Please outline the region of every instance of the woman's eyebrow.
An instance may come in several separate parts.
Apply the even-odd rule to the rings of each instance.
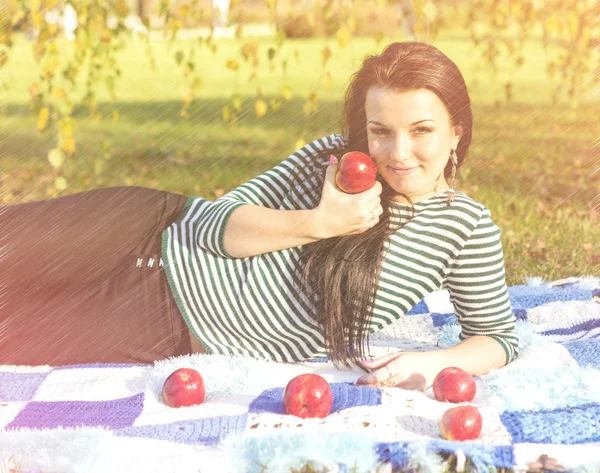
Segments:
[[[413,123],[409,126],[412,126],[418,124],[422,122],[429,121],[436,123],[435,120],[431,119],[425,119]],[[388,126],[384,124],[374,120],[372,120],[367,123],[371,123],[382,126],[386,127]]]

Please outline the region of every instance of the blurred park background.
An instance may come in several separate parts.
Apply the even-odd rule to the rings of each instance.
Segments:
[[[380,52],[389,42],[415,40],[432,43],[457,63],[467,83],[473,104],[474,126],[470,155],[458,173],[458,189],[489,207],[502,232],[508,285],[522,284],[528,276],[541,276],[548,280],[577,275],[600,275],[600,123],[599,8],[597,2],[581,0],[554,1],[426,0],[178,0],[71,0],[0,0],[0,205],[14,204],[79,192],[93,188],[123,185],[143,186],[214,199],[281,162],[298,147],[321,136],[340,132],[343,91],[366,55]]]

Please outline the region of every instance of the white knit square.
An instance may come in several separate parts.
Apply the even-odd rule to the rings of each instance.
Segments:
[[[461,405],[447,402],[440,402],[435,399],[430,389],[424,393],[393,388],[385,389],[382,398],[383,408],[380,410],[386,412],[389,419],[388,425],[395,421],[394,438],[389,441],[404,441],[437,438],[441,439],[440,422],[442,416],[446,410]],[[481,433],[478,439],[468,442],[490,445],[511,445],[511,437],[500,418],[500,413],[497,409],[482,407],[475,402],[471,402],[479,409],[483,420]],[[386,415],[382,411],[382,417]]]
[[[454,313],[454,307],[450,300],[450,294],[448,290],[444,289],[444,290],[433,291],[433,292],[425,296],[424,299],[425,303],[426,303],[430,313],[442,313],[440,314]]]
[[[33,400],[38,401],[95,401],[119,399],[135,395],[143,391],[146,383],[146,379],[149,368],[140,366],[132,367],[108,367],[70,368],[53,370],[38,388]]]

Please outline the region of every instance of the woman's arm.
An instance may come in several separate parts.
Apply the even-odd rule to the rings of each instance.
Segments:
[[[516,320],[511,308],[505,279],[503,253],[500,238],[500,229],[492,222],[489,210],[485,208],[477,225],[452,266],[449,274],[444,282],[444,287],[449,291],[458,322],[461,326],[460,343],[450,348],[425,352],[408,352],[392,353],[371,361],[362,362],[372,372],[359,378],[358,384],[380,385],[385,382],[406,389],[424,390],[433,383],[436,375],[444,368],[454,366],[461,368],[473,375],[482,375],[510,363],[518,354],[518,339],[515,328]]]
[[[518,338],[516,332],[516,319],[511,307],[506,283],[503,250],[500,238],[500,230],[492,220],[489,209],[485,208],[476,227],[454,263],[444,283],[444,287],[449,291],[451,301],[454,307],[458,323],[461,327],[460,340],[465,341],[472,336],[483,336],[493,339],[504,351],[506,365],[518,355]],[[495,350],[497,346],[491,343],[488,345]],[[490,363],[490,368],[495,367],[495,363]]]
[[[462,341],[458,344],[439,352],[442,361],[442,368],[453,366],[461,368],[466,371],[475,376],[486,374],[493,369],[497,369],[506,365],[506,355],[503,346],[496,340],[487,336],[472,336]]]
[[[314,209],[304,210],[279,210],[253,205],[243,205],[233,211],[226,226],[224,236],[224,248],[227,254],[234,258],[244,258],[274,251],[296,247],[318,241]]]
[[[458,367],[476,376],[486,374],[493,369],[500,368],[505,365],[505,352],[502,346],[494,339],[486,336],[473,336],[464,340],[455,346],[446,349],[423,352],[401,352],[391,353],[370,361],[366,360],[362,362],[366,369],[375,370],[359,378],[355,384],[379,386],[383,385],[400,387],[406,389],[423,391],[433,384],[434,379],[440,371],[448,367]]]
[[[193,222],[195,243],[201,248],[224,258],[242,258],[277,250],[296,247],[314,241],[310,217],[314,214],[301,210],[279,210],[281,205],[289,191],[287,182],[295,166],[306,158],[314,157],[320,152],[334,152],[345,145],[342,135],[333,134],[313,141],[295,152],[278,165],[229,192],[207,206],[197,218],[190,218]],[[306,187],[313,184],[308,178],[300,181]]]

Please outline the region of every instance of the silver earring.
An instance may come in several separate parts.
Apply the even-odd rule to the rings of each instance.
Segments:
[[[456,191],[455,186],[456,188],[456,181],[455,177],[456,173],[456,167],[458,163],[458,158],[456,154],[455,150],[451,150],[450,157],[452,164],[450,188],[448,192],[447,205],[449,206],[455,197]]]

